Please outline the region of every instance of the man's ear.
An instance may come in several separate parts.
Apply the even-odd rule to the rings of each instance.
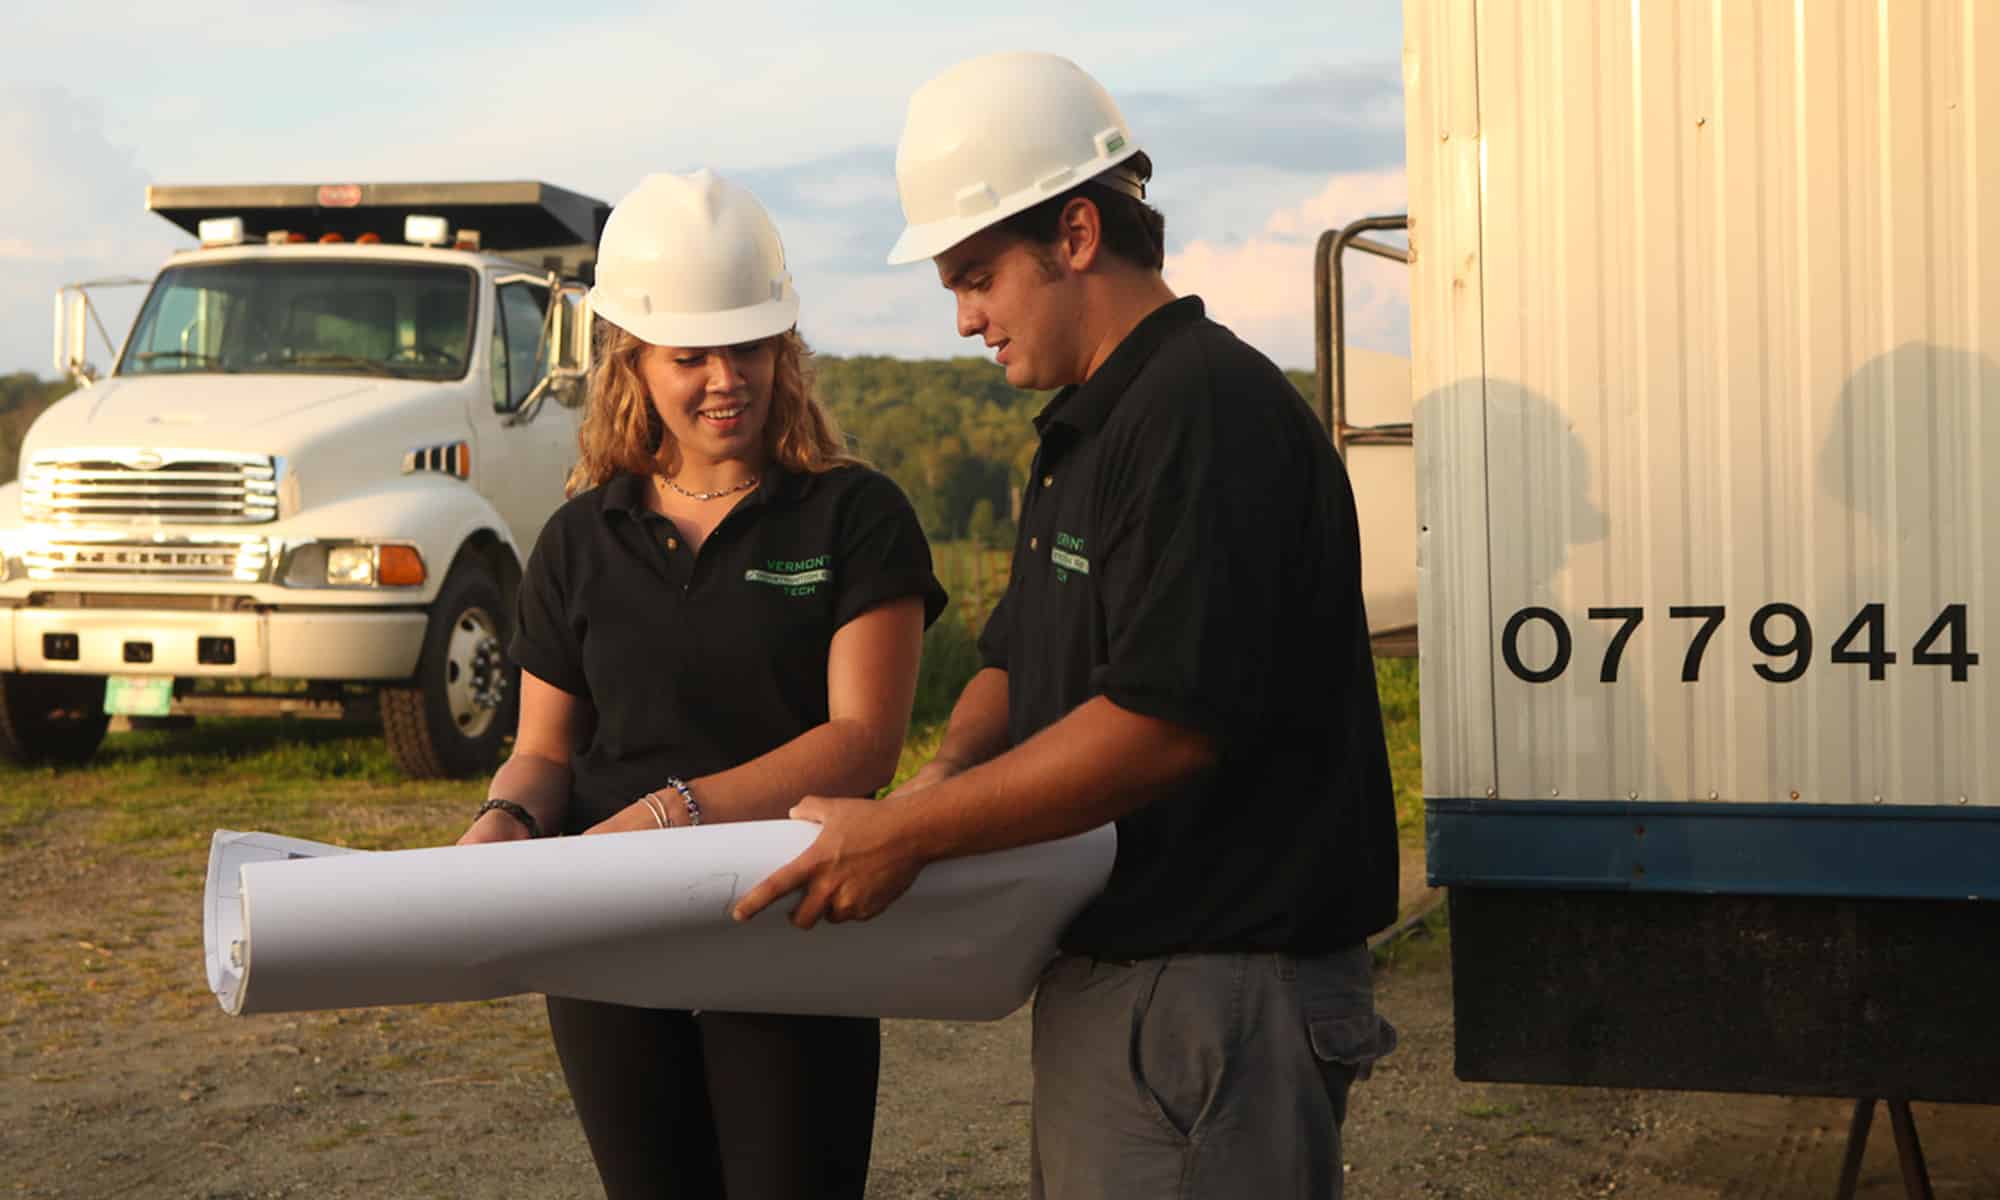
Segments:
[[[1077,196],[1067,202],[1060,215],[1058,229],[1058,252],[1072,273],[1088,271],[1098,260],[1102,250],[1102,232],[1101,215],[1095,203],[1085,197]]]

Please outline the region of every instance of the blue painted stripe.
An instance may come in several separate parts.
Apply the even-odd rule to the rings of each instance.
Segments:
[[[1432,885],[1739,894],[1948,899],[2000,899],[2000,809],[1954,807],[1901,807],[1593,801],[1506,801],[1436,798],[1427,800],[1428,874]]]

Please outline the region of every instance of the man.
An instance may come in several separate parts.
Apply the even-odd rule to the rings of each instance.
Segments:
[[[1396,851],[1391,785],[1360,592],[1358,536],[1350,485],[1324,434],[1282,373],[1163,282],[1163,218],[1142,200],[1151,168],[1108,94],[1071,62],[1044,54],[1003,54],[962,62],[915,93],[898,152],[898,181],[908,225],[890,261],[931,259],[957,304],[957,331],[991,346],[1016,387],[1061,390],[1035,421],[1041,442],[1027,487],[1009,587],[980,639],[984,665],[959,698],[936,758],[886,800],[805,798],[792,814],[824,826],[814,845],[743,898],[739,918],[800,890],[795,924],[871,918],[904,892],[926,862],[1068,836],[1116,820],[1120,846],[1108,887],[1071,924],[1037,992],[1034,1015],[1033,1194],[1047,1197],[1338,1196],[1339,1136],[1349,1085],[1394,1039],[1374,1010],[1366,937],[1396,915]]]

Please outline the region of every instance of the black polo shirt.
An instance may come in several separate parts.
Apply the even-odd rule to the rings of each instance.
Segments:
[[[511,652],[524,671],[591,704],[596,720],[572,758],[573,791],[563,827],[578,833],[676,775],[687,778],[723,770],[767,752],[829,719],[826,668],[832,636],[845,622],[886,601],[913,594],[924,597],[926,625],[940,613],[947,597],[933,574],[929,548],[911,504],[886,475],[851,465],[814,475],[770,468],[757,488],[731,510],[694,554],[668,518],[646,507],[647,478],[625,473],[566,502],[540,533],[522,580]]]
[[[1270,361],[1205,316],[1200,299],[1186,296],[1143,320],[1084,384],[1060,391],[1035,421],[1041,440],[1027,491],[1009,586],[979,641],[986,664],[1008,670],[1009,736],[1017,745],[1092,697],[1207,733],[1219,748],[1219,763],[1118,821],[1119,848],[1108,887],[1064,932],[1064,951],[1122,960],[1174,952],[1275,950],[1305,955],[1349,945],[1395,919],[1397,852],[1391,781],[1360,588],[1359,536],[1351,487],[1338,456],[1292,385]]]

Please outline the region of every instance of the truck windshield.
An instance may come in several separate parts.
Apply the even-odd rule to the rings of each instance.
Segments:
[[[156,282],[142,310],[117,371],[121,374],[209,372],[355,374],[441,380],[461,378],[468,368],[475,276],[469,269],[440,265],[262,258],[168,268]]]

